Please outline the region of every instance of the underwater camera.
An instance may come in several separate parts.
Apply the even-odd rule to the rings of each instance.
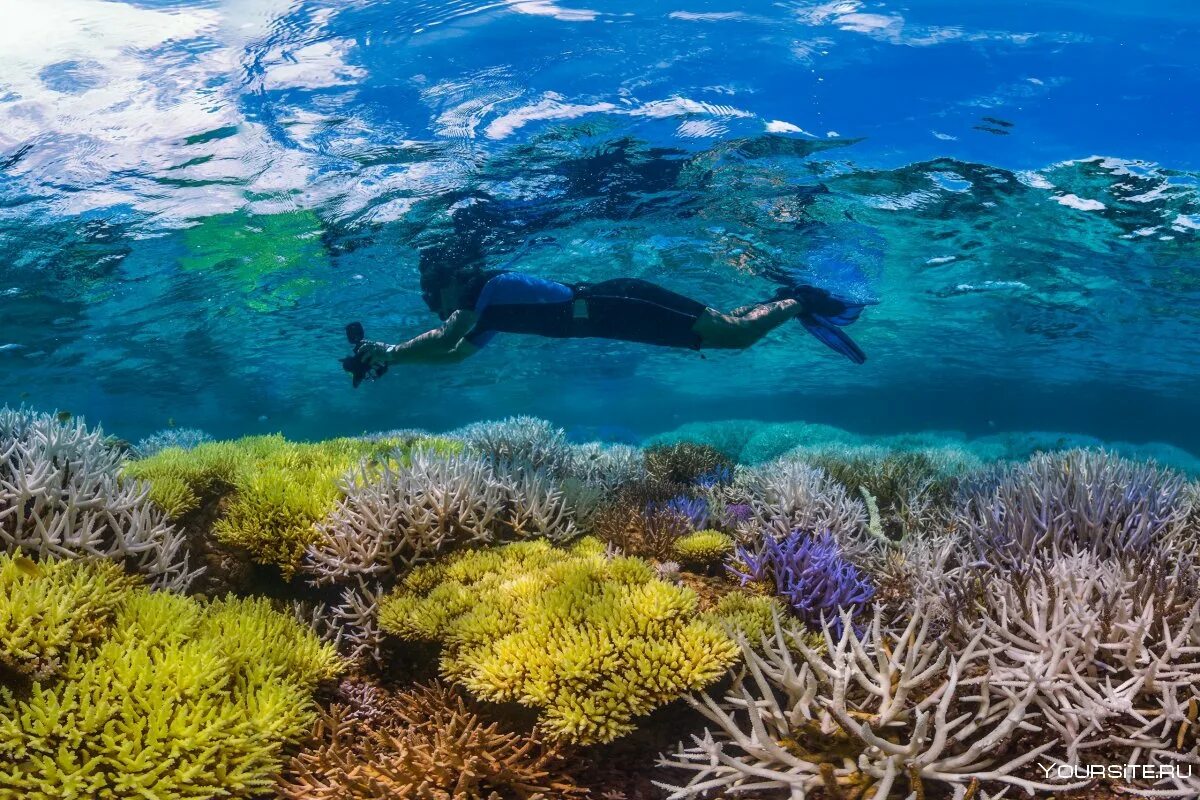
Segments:
[[[375,380],[382,376],[387,370],[387,365],[382,364],[373,366],[369,365],[360,355],[358,351],[358,345],[365,340],[365,332],[361,323],[356,321],[346,325],[345,330],[347,340],[356,350],[351,356],[341,359],[342,368],[352,376],[352,384],[355,389],[361,384],[364,379]]]

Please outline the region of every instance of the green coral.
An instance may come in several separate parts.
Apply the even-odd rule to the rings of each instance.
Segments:
[[[103,637],[123,596],[137,580],[125,574],[119,565],[105,561],[87,565],[73,561],[51,561],[36,563],[25,557],[0,555],[0,685],[4,673],[29,679],[50,677],[60,669],[63,661],[91,647]]]
[[[709,618],[718,621],[733,633],[740,633],[748,646],[758,649],[765,638],[774,637],[777,620],[788,620],[790,615],[783,605],[774,597],[753,594],[743,591],[734,591],[723,596],[707,614]],[[803,635],[806,645],[817,652],[824,652],[825,642],[823,634],[804,631]]]
[[[381,605],[379,619],[382,629],[406,639],[443,642],[442,673],[486,700],[517,702],[543,710],[538,724],[550,738],[580,743],[608,742],[635,729],[633,720],[686,693],[702,688],[718,678],[737,656],[737,647],[715,618],[697,614],[698,598],[692,590],[658,580],[649,564],[637,558],[607,557],[600,541],[587,537],[569,549],[556,548],[543,541],[522,542],[496,548],[458,553],[444,561],[416,568]]]
[[[709,529],[688,534],[676,540],[673,546],[674,555],[682,562],[696,564],[712,564],[722,560],[733,551],[735,542],[731,536],[716,530]]]
[[[340,479],[362,460],[378,460],[404,446],[401,458],[415,445],[447,452],[462,447],[459,443],[433,438],[404,443],[397,439],[367,439],[342,438],[316,443],[290,442],[278,435],[246,437],[235,441],[205,443],[191,449],[167,448],[148,458],[132,462],[125,468],[125,477],[150,481],[150,498],[175,518],[215,498],[230,495],[224,514],[213,527],[218,541],[247,549],[258,563],[276,564],[290,577],[306,547],[318,538],[314,525],[330,512],[341,495]]]
[[[42,611],[43,642],[30,648],[28,631],[0,625],[0,652],[54,651],[62,661],[56,679],[40,678],[18,694],[0,686],[0,800],[151,797],[164,800],[259,797],[270,789],[282,767],[284,746],[305,734],[315,717],[311,695],[317,683],[334,677],[342,667],[332,648],[290,617],[274,611],[262,600],[226,600],[207,604],[165,592],[150,593],[104,564],[45,562],[34,568],[0,556],[0,601]],[[72,614],[46,614],[49,597],[61,598]]]

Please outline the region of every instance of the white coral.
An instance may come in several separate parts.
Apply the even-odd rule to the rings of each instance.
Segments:
[[[826,652],[812,648],[802,632],[777,626],[774,636],[753,647],[742,642],[746,665],[722,703],[705,694],[688,701],[711,721],[710,729],[661,763],[694,773],[686,785],[664,785],[672,800],[708,796],[711,792],[752,793],[801,799],[817,788],[858,789],[866,799],[883,800],[901,782],[923,796],[925,782],[945,785],[960,799],[984,781],[1036,791],[1058,791],[1071,785],[1038,783],[1016,774],[1054,745],[1052,741],[1015,755],[1007,747],[1018,733],[1034,728],[1026,718],[1037,687],[997,690],[980,670],[989,657],[980,632],[960,651],[952,654],[931,633],[931,618],[917,609],[903,628],[888,628],[878,605],[869,626],[857,633],[847,616],[839,639],[825,627]]]
[[[749,505],[752,517],[741,525],[749,532],[768,532],[779,538],[796,529],[811,532],[831,531],[844,549],[853,552],[864,547],[867,516],[864,504],[848,494],[846,489],[820,469],[799,461],[779,460],[751,470],[739,470],[732,487],[725,489],[723,499],[728,503],[743,503]]]
[[[388,576],[402,573],[416,563],[430,557],[451,544],[492,540],[509,510],[510,488],[483,459],[469,455],[443,455],[418,447],[407,458],[407,463],[388,462],[380,466],[363,464],[343,481],[344,497],[328,519],[319,524],[321,539],[307,550],[303,568],[318,584],[342,582],[353,576]]]
[[[150,578],[156,588],[185,589],[200,570],[190,571],[182,534],[169,524],[162,512],[147,501],[150,485],[120,478],[124,455],[106,441],[100,428],[90,431],[82,421],[60,422],[50,416],[6,411],[0,422],[0,549],[43,557],[119,559]]]

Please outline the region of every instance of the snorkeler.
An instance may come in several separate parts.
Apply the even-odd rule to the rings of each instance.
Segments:
[[[513,271],[484,271],[467,280],[451,279],[438,286],[425,286],[424,298],[445,324],[397,345],[363,339],[360,325],[350,339],[355,343],[354,355],[343,363],[346,369],[356,375],[355,386],[366,373],[377,377],[387,365],[402,363],[437,363],[459,361],[479,351],[498,333],[523,333],[555,338],[602,338],[684,349],[745,349],[782,324],[794,318],[826,345],[860,365],[866,360],[865,354],[841,328],[856,321],[865,304],[837,298],[825,290],[805,285],[780,290],[773,299],[725,312],[642,279],[622,278],[595,283],[565,284]]]

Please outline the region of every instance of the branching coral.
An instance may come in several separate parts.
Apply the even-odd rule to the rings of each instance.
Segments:
[[[192,449],[199,445],[213,440],[212,436],[201,430],[193,428],[167,428],[140,440],[132,449],[138,458],[147,458],[156,454],[167,448]]]
[[[496,468],[506,473],[527,470],[542,471],[556,478],[566,477],[572,460],[570,447],[563,431],[542,420],[526,416],[518,416],[499,421],[476,423],[452,433],[465,442],[468,449],[483,456]]]
[[[99,429],[89,430],[81,420],[62,422],[50,416],[8,411],[0,436],[0,551],[38,556],[105,558],[119,561],[151,578],[157,587],[185,588],[197,574],[189,570],[183,538],[164,518],[162,512],[147,501],[149,486],[121,478],[123,453],[107,441]]]
[[[581,797],[587,795],[565,770],[563,755],[534,737],[502,730],[497,723],[486,724],[454,690],[440,685],[424,686],[395,694],[366,684],[344,686],[341,695],[347,702],[337,704],[319,720],[308,749],[292,759],[278,790],[285,800],[391,800],[395,798],[427,798],[431,800],[477,800],[502,797],[523,800]]]
[[[173,515],[178,517],[207,500],[229,494],[226,512],[214,525],[215,538],[228,545],[245,548],[258,563],[278,564],[289,577],[305,548],[320,536],[314,525],[332,511],[340,495],[339,479],[360,460],[381,458],[393,450],[397,442],[386,440],[335,439],[315,444],[290,443],[280,436],[257,436],[230,442],[204,443],[190,450],[169,447],[149,458],[129,463],[125,474],[152,482],[151,495]]]
[[[674,554],[681,562],[695,564],[711,564],[721,561],[734,550],[734,540],[730,536],[719,531],[709,529],[685,535],[674,542],[673,549]]]
[[[473,542],[487,542],[506,537],[521,538],[539,536],[560,540],[574,535],[573,519],[562,492],[541,472],[526,472],[513,483],[498,477],[490,463],[469,454],[445,456],[419,448],[400,461],[390,460],[380,465],[365,464],[343,482],[343,498],[332,514],[319,525],[320,538],[307,552],[303,568],[317,584],[349,581],[354,578],[396,576],[443,550]]]
[[[767,584],[807,623],[816,629],[827,623],[839,633],[843,610],[853,617],[874,595],[874,589],[858,569],[844,558],[836,541],[827,533],[815,537],[799,530],[782,539],[765,538],[757,549],[738,547],[734,563],[728,568],[745,584],[751,582]]]
[[[645,450],[645,464],[648,475],[654,480],[667,483],[689,484],[697,482],[701,477],[727,473],[732,467],[730,460],[719,451],[708,445],[684,442],[673,444],[663,444],[653,445]]]
[[[862,492],[874,498],[880,508],[882,526],[888,536],[897,539],[907,532],[930,527],[940,522],[952,503],[960,479],[983,466],[979,459],[965,451],[953,448],[894,450],[878,447],[842,445],[796,448],[788,453],[787,458],[801,460],[820,468],[828,475],[842,484],[852,494]]]
[[[894,787],[906,784],[916,797],[924,797],[926,784],[947,786],[958,799],[977,792],[979,782],[1047,791],[1079,787],[1040,783],[1017,774],[1054,744],[1048,743],[1014,752],[1013,741],[1031,727],[1024,718],[1037,687],[1031,686],[995,695],[979,672],[988,655],[978,636],[957,654],[945,650],[930,632],[930,620],[917,609],[903,629],[884,626],[879,610],[861,634],[845,623],[839,638],[826,626],[824,651],[813,648],[800,631],[776,626],[775,635],[756,648],[743,641],[745,665],[722,703],[705,694],[688,701],[710,721],[710,728],[661,762],[692,773],[686,785],[663,784],[674,800],[723,792],[764,797],[806,798],[811,794],[885,800]]]
[[[253,798],[272,786],[282,764],[282,747],[308,729],[314,716],[311,694],[317,683],[332,678],[341,666],[333,651],[292,620],[271,610],[265,601],[226,600],[206,606],[183,596],[122,587],[120,600],[113,598],[113,575],[101,566],[82,563],[68,567],[48,561],[14,578],[7,563],[0,570],[10,580],[5,593],[11,598],[60,594],[65,582],[83,588],[76,614],[104,611],[68,630],[55,625],[56,636],[78,636],[62,652],[55,677],[41,676],[19,695],[0,689],[0,799],[47,800],[66,797],[153,797],[169,800],[218,797]],[[22,633],[0,628],[0,653],[15,650]],[[29,585],[44,582],[49,588],[40,592]]]
[[[594,516],[590,524],[591,531],[596,537],[625,554],[660,559],[673,557],[676,541],[692,532],[690,521],[681,514],[657,504],[648,504],[639,508],[619,496],[616,500],[602,507]]]
[[[1027,572],[1000,576],[986,583],[978,603],[983,625],[983,642],[993,653],[990,674],[991,686],[1014,692],[1031,685],[1038,687],[1034,700],[1041,725],[1059,738],[1069,763],[1082,763],[1090,752],[1122,753],[1128,763],[1161,762],[1180,757],[1184,731],[1196,724],[1196,706],[1200,701],[1200,593],[1193,564],[1170,566],[1159,556],[1135,559],[1125,564],[1101,559],[1087,551],[1056,557]]]
[[[1077,450],[1064,453],[1036,455],[1029,461],[999,473],[998,478],[970,491],[966,510],[958,518],[959,525],[971,536],[982,558],[998,564],[1013,566],[1047,554],[1084,549],[1104,557],[1145,551],[1152,546],[1164,544],[1183,532],[1192,507],[1182,476],[1149,463],[1129,461],[1102,450]],[[1174,542],[1177,547],[1194,548],[1195,532],[1188,541]]]
[[[801,462],[780,460],[756,469],[739,472],[732,486],[723,491],[727,503],[749,506],[749,519],[737,528],[748,535],[763,531],[777,537],[785,536],[795,529],[831,531],[844,547],[850,547],[861,541],[867,520],[863,502],[853,498],[841,484],[831,479],[821,470]]]
[[[599,541],[587,538],[568,550],[557,549],[543,541],[524,542],[488,550],[460,553],[440,563],[418,567],[380,606],[380,624],[386,631],[407,639],[443,642],[442,672],[480,697],[495,701],[513,701],[543,709],[538,726],[552,739],[585,743],[610,741],[634,729],[633,720],[689,690],[701,688],[720,676],[737,651],[717,620],[697,615],[697,597],[691,590],[659,581],[648,563],[629,557],[607,558]]]
[[[47,561],[37,564],[22,556],[0,556],[0,688],[5,684],[5,677],[23,682],[48,679],[56,675],[73,650],[87,650],[101,640],[111,624],[114,612],[126,593],[137,581],[110,562]]]

